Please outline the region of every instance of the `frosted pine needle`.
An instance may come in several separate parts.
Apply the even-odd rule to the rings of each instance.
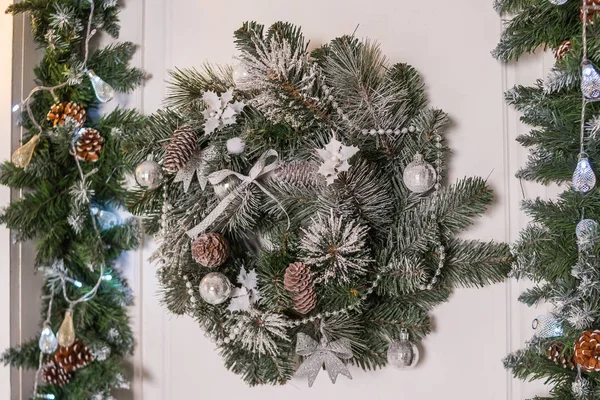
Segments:
[[[346,222],[343,217],[335,217],[332,210],[328,219],[320,215],[312,221],[311,225],[306,229],[302,229],[302,235],[300,246],[303,262],[307,265],[314,266],[318,274],[323,274],[317,278],[326,282],[332,279],[336,279],[343,282],[348,282],[353,274],[364,275],[371,260],[365,242],[368,228],[355,221]]]
[[[278,347],[277,342],[282,341],[289,341],[286,329],[286,318],[279,314],[269,313],[265,313],[255,310],[245,313],[235,313],[230,316],[227,323],[230,332],[235,330],[240,332],[236,340],[239,340],[243,348],[254,353],[263,354],[278,355]]]

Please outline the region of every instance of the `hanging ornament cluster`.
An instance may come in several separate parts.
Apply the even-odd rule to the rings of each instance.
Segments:
[[[584,371],[593,372],[600,372],[600,330],[588,330],[582,333],[582,334],[575,344],[575,350],[574,359],[577,365],[581,367]]]
[[[40,141],[40,134],[37,134],[30,139],[26,144],[20,147],[13,153],[11,157],[11,161],[16,167],[20,168],[24,168],[28,166],[31,161],[34,152],[37,146]]]
[[[418,347],[414,343],[410,341],[410,336],[407,330],[401,331],[399,340],[391,342],[388,348],[387,355],[388,362],[395,367],[399,369],[405,369],[414,367],[419,362],[419,352]]]
[[[192,256],[197,263],[207,268],[215,268],[223,264],[229,256],[229,246],[226,238],[221,233],[206,233],[200,235],[192,244]]]
[[[174,131],[174,132],[167,147],[163,165],[167,171],[174,173],[182,169],[191,159],[197,147],[198,134],[193,129],[188,126],[183,126]]]
[[[436,182],[437,175],[435,169],[432,165],[425,161],[423,155],[417,152],[414,157],[413,161],[405,167],[403,175],[403,180],[407,188],[414,193],[424,193],[432,189]]]
[[[64,102],[60,103],[57,103],[53,105],[47,115],[47,120],[52,122],[54,127],[64,125],[68,119],[74,121],[77,126],[82,126],[86,120],[87,117],[85,109],[80,105],[76,103],[70,102]]]
[[[156,162],[152,160],[146,160],[136,166],[135,173],[135,178],[137,183],[142,187],[151,190],[158,188],[161,184],[163,180],[163,174],[161,166]]]
[[[77,159],[82,161],[97,162],[103,149],[104,139],[96,129],[90,128],[82,128],[77,133],[75,139],[74,151]]]

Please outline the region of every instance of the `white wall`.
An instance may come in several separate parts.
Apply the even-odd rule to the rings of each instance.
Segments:
[[[517,66],[502,66],[488,54],[498,40],[502,22],[492,9],[492,1],[463,0],[418,2],[406,0],[303,0],[255,0],[220,2],[189,0],[127,0],[122,15],[123,27],[122,38],[141,45],[134,61],[149,73],[150,79],[144,87],[121,101],[149,113],[160,107],[165,91],[166,70],[175,67],[199,67],[205,61],[228,63],[234,54],[233,33],[245,20],[256,20],[267,25],[280,19],[303,26],[305,35],[315,47],[341,34],[353,33],[358,24],[357,36],[377,39],[392,62],[403,61],[414,65],[424,77],[432,104],[447,111],[453,120],[448,137],[453,153],[449,180],[469,175],[489,176],[489,182],[496,194],[496,201],[487,214],[464,237],[503,241],[513,240],[526,221],[517,204],[522,198],[521,187],[514,174],[527,156],[513,139],[527,129],[520,124],[515,113],[505,107],[502,92],[516,83],[531,83],[546,72],[549,62],[541,57],[524,60]],[[311,390],[304,381],[293,381],[285,387],[246,388],[239,378],[225,369],[220,358],[193,320],[186,318],[172,318],[159,303],[154,267],[146,262],[152,250],[151,242],[144,247],[127,259],[126,271],[136,295],[136,305],[131,309],[137,340],[136,353],[132,360],[134,378],[132,395],[118,394],[118,399],[165,400],[217,398],[305,399],[308,395],[318,400],[333,398],[356,399],[396,399],[517,400],[544,393],[540,385],[515,382],[502,367],[501,360],[509,350],[519,348],[532,334],[530,324],[537,312],[517,303],[516,299],[524,284],[511,282],[480,290],[460,290],[434,313],[435,332],[422,343],[423,359],[416,369],[409,371],[384,370],[373,372],[352,371],[355,380],[340,378],[334,387],[323,372]],[[524,183],[526,196],[551,196],[555,191]]]

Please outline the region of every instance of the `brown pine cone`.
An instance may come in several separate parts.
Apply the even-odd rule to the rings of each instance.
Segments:
[[[289,265],[284,276],[284,289],[293,294],[294,309],[301,314],[308,314],[316,305],[316,295],[310,270],[310,268],[300,261]]]
[[[555,364],[563,366],[565,368],[575,369],[574,357],[567,352],[563,352],[565,347],[563,343],[554,343],[548,348],[547,355],[548,359],[552,360]]]
[[[63,369],[58,365],[53,356],[44,364],[42,371],[42,378],[45,383],[61,386],[69,383],[72,377],[72,373]]]
[[[306,162],[292,162],[283,164],[276,169],[270,177],[271,180],[286,183],[290,185],[299,187],[316,188],[321,187],[325,185],[325,180],[323,176],[318,174],[318,167],[312,163]]]
[[[556,60],[560,60],[571,50],[572,46],[572,42],[569,40],[564,40],[555,50],[554,55]]]
[[[164,166],[167,171],[175,173],[185,166],[192,156],[197,146],[197,133],[191,128],[186,125],[175,130],[167,147],[164,159]]]
[[[594,24],[595,20],[599,15],[600,17],[600,10],[588,9],[586,14],[588,24]],[[600,0],[586,0],[586,3],[587,7],[600,7]],[[584,13],[583,6],[584,5],[580,6],[580,18],[583,23],[584,16]]]
[[[596,372],[600,371],[600,330],[586,330],[581,336],[575,344],[575,352],[574,359],[577,364],[581,366],[584,371],[592,372]]]
[[[194,260],[203,266],[209,268],[214,268],[223,264],[229,256],[229,245],[226,238],[222,234],[216,233],[204,233],[197,238],[192,244],[192,248],[191,249]]]
[[[47,120],[53,122],[53,126],[55,127],[58,125],[63,126],[67,118],[71,118],[76,122],[78,126],[82,126],[86,119],[87,118],[85,109],[80,105],[76,103],[68,102],[64,102],[62,103],[57,103],[53,105],[47,115]]]
[[[90,350],[80,340],[76,340],[74,344],[68,347],[64,347],[60,346],[54,355],[54,359],[58,365],[58,366],[68,372],[72,372],[89,364],[94,358]]]
[[[79,160],[84,161],[96,162],[99,158],[99,156],[103,149],[104,138],[100,134],[98,131],[92,128],[87,128],[80,130],[75,146],[76,155]]]

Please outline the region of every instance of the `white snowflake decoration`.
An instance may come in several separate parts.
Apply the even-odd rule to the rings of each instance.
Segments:
[[[257,285],[257,274],[254,269],[247,272],[245,268],[242,265],[237,281],[243,287],[234,289],[231,296],[231,300],[227,309],[232,312],[237,311],[249,311],[253,305],[258,303],[261,298]]]
[[[345,146],[333,136],[332,137],[331,141],[326,145],[324,149],[317,149],[318,154],[324,161],[318,171],[318,173],[326,177],[327,183],[329,185],[333,184],[339,173],[348,171],[350,167],[348,160],[358,152],[360,148],[353,146]]]
[[[236,101],[232,103],[233,97],[233,89],[229,89],[228,91],[219,95],[212,91],[207,91],[204,93],[202,98],[206,107],[203,113],[205,121],[205,125],[204,130],[206,134],[211,134],[216,130],[235,123],[237,117],[242,111],[245,106],[243,102]]]

